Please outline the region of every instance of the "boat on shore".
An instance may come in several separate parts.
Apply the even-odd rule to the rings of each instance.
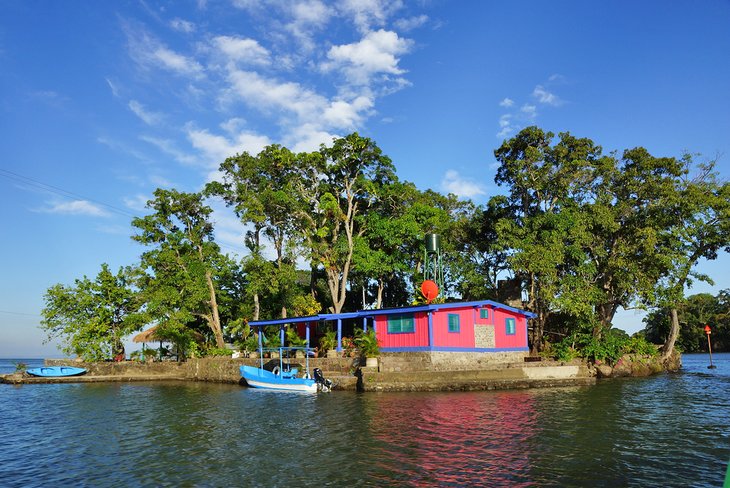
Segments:
[[[274,349],[260,349],[260,356],[261,360],[260,367],[246,366],[240,366],[240,374],[249,387],[283,391],[315,393],[319,391],[325,392],[330,390],[333,382],[325,379],[320,369],[315,367],[313,376],[309,370],[309,359],[311,348],[303,347],[281,347]],[[279,364],[273,366],[270,370],[265,368],[263,356],[265,352],[278,352]],[[291,360],[295,358],[296,351],[304,351],[304,357],[295,359],[304,359],[305,363],[303,371],[292,365]]]
[[[80,375],[86,373],[86,369],[82,368],[67,366],[46,366],[42,367],[27,369],[26,373],[34,376],[43,377],[63,377]]]

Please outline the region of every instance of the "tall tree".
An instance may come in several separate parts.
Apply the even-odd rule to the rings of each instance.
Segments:
[[[677,181],[676,197],[670,213],[675,222],[661,234],[659,246],[661,251],[659,255],[663,258],[664,272],[662,278],[658,284],[654,302],[659,306],[668,308],[670,316],[671,326],[663,348],[663,358],[668,358],[672,351],[680,330],[678,310],[684,300],[685,287],[692,285],[693,278],[701,281],[712,282],[709,276],[701,275],[693,270],[700,259],[714,260],[721,250],[730,251],[730,184],[718,182],[713,163],[698,166],[699,172],[692,178],[684,178]],[[687,174],[692,173],[692,157],[688,154],[683,160]]]
[[[530,341],[534,350],[540,350],[545,326],[552,312],[561,307],[568,308],[588,321],[594,317],[586,305],[595,302],[586,296],[592,294],[592,287],[583,288],[575,283],[576,279],[591,273],[592,262],[586,258],[583,241],[587,236],[585,220],[579,206],[589,200],[590,191],[595,183],[597,170],[607,165],[606,158],[601,157],[601,148],[586,138],[576,138],[567,133],[559,134],[560,140],[555,146],[550,146],[555,134],[529,126],[513,138],[504,142],[494,153],[500,165],[495,180],[498,184],[507,186],[509,190],[506,202],[497,197],[491,203],[503,216],[496,225],[496,232],[515,274],[524,284],[528,297],[527,308],[538,314],[532,325]],[[575,293],[564,293],[563,286],[570,286]]]
[[[313,268],[321,266],[324,270],[334,313],[339,313],[345,304],[349,276],[353,265],[353,258],[356,242],[366,231],[366,213],[382,197],[383,187],[394,179],[394,169],[391,161],[372,140],[353,133],[343,138],[335,139],[331,147],[322,145],[317,156],[310,156],[307,167],[318,170],[313,179],[301,178],[298,194],[308,206],[298,212],[300,234],[307,246]]]
[[[205,190],[207,194],[221,196],[241,220],[243,224],[254,228],[247,233],[246,244],[250,252],[245,264],[250,275],[251,294],[254,304],[254,320],[259,316],[261,293],[266,292],[269,299],[279,305],[281,317],[287,317],[287,310],[297,293],[292,289],[297,253],[296,247],[298,239],[296,215],[302,213],[303,200],[296,189],[314,184],[313,170],[304,164],[308,161],[305,155],[298,155],[279,145],[269,145],[254,157],[246,152],[226,159],[220,166],[223,181],[210,183]],[[264,262],[266,250],[262,237],[266,237],[272,245],[275,257],[273,269]],[[302,181],[308,182],[302,186]]]
[[[45,306],[42,312],[41,326],[48,335],[48,340],[59,338],[64,342],[60,349],[65,353],[78,355],[87,361],[100,361],[124,353],[123,338],[138,329],[144,324],[146,317],[140,310],[142,302],[138,292],[133,285],[135,271],[131,268],[120,268],[116,274],[112,273],[107,264],[103,264],[100,271],[94,280],[85,277],[76,280],[73,286],[57,284],[48,289],[44,296]]]
[[[135,218],[132,223],[140,232],[133,236],[133,240],[152,248],[141,255],[142,266],[149,272],[142,286],[149,312],[165,328],[178,329],[183,328],[199,319],[205,321],[212,333],[217,347],[224,347],[218,300],[217,279],[229,263],[221,254],[218,246],[213,239],[213,226],[209,219],[212,209],[203,203],[202,195],[198,193],[186,193],[173,190],[156,189],[154,197],[146,206],[155,212],[142,218]]]

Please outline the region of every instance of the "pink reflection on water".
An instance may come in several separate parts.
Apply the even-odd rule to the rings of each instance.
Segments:
[[[535,434],[536,414],[533,396],[528,392],[469,392],[438,395],[430,394],[402,394],[378,396],[375,401],[375,408],[371,427],[376,439],[383,444],[383,458],[379,460],[379,469],[388,473],[385,479],[398,480],[412,486],[454,485],[459,486],[533,486],[529,479],[529,464],[530,441]]]

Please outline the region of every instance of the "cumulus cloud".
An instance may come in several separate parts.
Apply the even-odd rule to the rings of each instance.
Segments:
[[[98,205],[88,201],[89,200],[74,200],[74,201],[55,203],[41,210],[42,212],[47,213],[71,215],[82,215],[100,217],[108,217],[110,214]]]
[[[487,194],[480,185],[473,181],[463,178],[456,170],[448,170],[445,174],[440,186],[448,193],[452,193],[461,198],[474,198]]]
[[[146,110],[142,104],[135,100],[131,100],[128,105],[129,109],[138,117],[144,122],[148,125],[156,125],[160,123],[163,118],[162,114]]]
[[[210,133],[207,129],[198,129],[190,124],[186,128],[187,136],[192,146],[202,153],[204,157],[206,165],[213,167],[217,167],[227,158],[243,152],[248,152],[251,154],[258,154],[263,148],[271,143],[268,137],[250,132],[242,131],[237,134],[231,139],[224,136]]]
[[[408,52],[413,44],[411,40],[399,37],[396,32],[381,30],[367,33],[359,42],[349,44],[334,46],[330,49],[327,55],[329,61],[321,65],[324,71],[335,69],[341,70],[350,82],[357,85],[367,85],[373,76],[380,73],[394,75],[402,75],[405,71],[398,66],[399,56]]]

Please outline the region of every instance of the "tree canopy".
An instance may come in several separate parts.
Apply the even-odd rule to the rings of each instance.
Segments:
[[[151,214],[133,219],[134,240],[143,245],[138,271],[125,270],[114,277],[105,265],[96,280],[78,279],[75,286],[54,285],[47,291],[43,325],[50,335],[66,337],[66,350],[97,358],[113,353],[124,334],[150,323],[182,349],[194,345],[201,332],[218,348],[238,334],[251,339],[246,321],[292,315],[409,305],[418,299],[424,271],[424,235],[441,234],[444,275],[443,300],[503,299],[537,314],[530,327],[530,343],[534,353],[558,341],[594,348],[595,344],[626,339],[612,328],[617,309],[637,307],[653,310],[646,337],[665,342],[665,353],[671,352],[677,336],[682,347],[696,347],[682,327],[684,314],[695,304],[684,299],[685,290],[696,280],[712,280],[696,272],[696,264],[730,250],[730,185],[719,180],[712,163],[695,163],[696,156],[656,157],[642,146],[608,154],[595,141],[565,132],[556,135],[537,127],[527,127],[493,151],[498,165],[495,181],[503,190],[482,205],[399,180],[394,165],[373,140],[353,133],[323,145],[317,151],[295,153],[277,143],[253,155],[245,152],[228,157],[220,165],[219,177],[198,194],[158,188],[147,206]],[[238,261],[222,253],[216,241],[209,198],[221,198],[235,213],[243,227],[241,243],[247,251]],[[117,305],[123,312],[110,315],[109,310]]]

